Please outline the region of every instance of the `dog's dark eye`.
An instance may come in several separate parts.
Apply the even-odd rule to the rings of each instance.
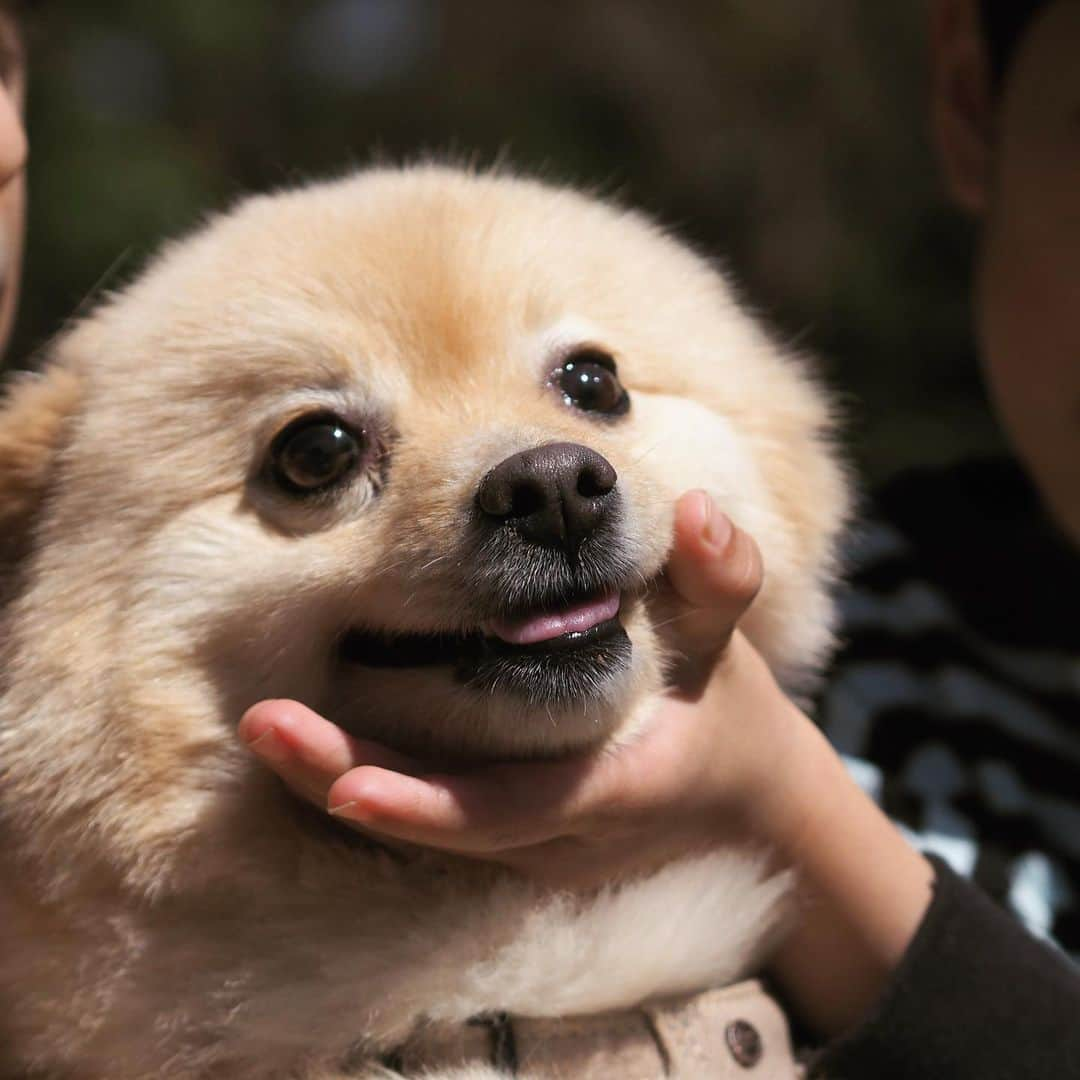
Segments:
[[[620,416],[629,409],[629,396],[618,380],[614,359],[600,350],[590,349],[571,353],[552,374],[552,384],[561,394],[565,403],[583,411],[598,413],[608,416]]]
[[[269,463],[271,474],[281,487],[292,494],[307,494],[327,488],[342,480],[357,469],[363,459],[365,438],[364,433],[354,431],[338,418],[327,413],[298,419],[289,425],[275,438],[271,447]]]

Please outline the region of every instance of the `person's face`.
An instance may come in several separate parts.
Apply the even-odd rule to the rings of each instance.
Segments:
[[[22,120],[22,111],[25,81],[22,49],[16,24],[12,16],[0,7],[0,351],[6,346],[14,320],[17,300],[22,254],[25,199],[25,178],[24,169],[27,152],[27,142]]]
[[[936,103],[939,141],[952,189],[958,200],[981,218],[982,230],[976,287],[977,328],[990,392],[1008,437],[1036,483],[1049,510],[1074,540],[1080,545],[1080,0],[1053,0],[1034,22],[1020,47],[999,98],[993,99],[987,82],[985,58],[972,0],[942,0],[935,13]]]

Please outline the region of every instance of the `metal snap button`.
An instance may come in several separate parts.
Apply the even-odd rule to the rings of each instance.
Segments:
[[[736,1020],[727,1025],[725,1032],[725,1041],[735,1061],[744,1068],[752,1068],[760,1061],[763,1053],[763,1042],[756,1028],[750,1023],[744,1020]]]

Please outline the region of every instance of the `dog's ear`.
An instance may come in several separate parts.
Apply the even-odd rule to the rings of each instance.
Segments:
[[[73,369],[55,362],[40,373],[25,373],[12,378],[0,399],[0,599],[6,591],[4,584],[29,548],[34,523],[47,494],[54,465],[69,420],[76,410],[80,396],[81,380]]]

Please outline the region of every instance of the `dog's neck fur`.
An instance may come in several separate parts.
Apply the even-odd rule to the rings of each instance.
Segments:
[[[283,1059],[316,1056],[330,1064],[364,1032],[373,1049],[393,1046],[421,1020],[457,1023],[481,1013],[504,1011],[526,1016],[564,1016],[627,1007],[639,1001],[731,982],[751,969],[781,923],[786,881],[762,879],[761,865],[745,855],[717,855],[670,866],[654,877],[587,897],[543,894],[504,872],[447,857],[424,855],[406,859],[349,842],[304,841],[305,823],[270,876],[251,881],[243,865],[257,855],[252,835],[213,835],[198,861],[205,876],[216,862],[220,882],[184,896],[136,904],[122,891],[103,886],[106,913],[82,923],[63,899],[54,906],[59,945],[56,965],[50,961],[49,910],[35,897],[3,896],[4,920],[22,946],[9,949],[1,962],[5,985],[20,987],[24,1003],[16,1012],[47,1040],[49,1053],[69,1045],[69,1059],[106,1074],[155,1075],[171,1060],[187,1060],[194,1071],[220,1066],[235,1077],[264,1076]],[[55,1002],[67,999],[73,982],[84,980],[83,997],[99,1001],[76,1032]],[[72,972],[61,959],[76,942],[82,955],[108,954],[108,968]],[[287,815],[261,817],[263,829],[287,829]]]
[[[53,753],[56,771],[22,772],[26,806],[39,806],[48,791],[69,807],[52,818],[57,831],[14,820],[3,880],[25,885],[0,892],[0,914],[12,933],[0,963],[0,984],[19,988],[12,1035],[20,1047],[108,1074],[156,1076],[183,1059],[193,1072],[225,1067],[233,1078],[264,1076],[287,1058],[337,1061],[363,1031],[374,1049],[388,1049],[424,1020],[459,1023],[477,1014],[502,1011],[528,1016],[574,1015],[627,1007],[646,999],[726,984],[750,971],[782,921],[785,880],[766,880],[759,860],[735,852],[671,865],[652,878],[587,896],[547,895],[508,872],[452,856],[390,849],[344,833],[304,807],[220,732],[203,759],[175,772],[172,788],[156,781],[148,787],[159,814],[138,817],[153,833],[132,831],[131,800],[140,797],[129,753],[104,734],[113,728],[86,708],[86,687],[64,677],[49,683],[25,653],[10,669],[21,674],[0,707],[20,720],[0,716],[8,762],[40,761],[56,709],[83,709],[85,750],[116,760],[109,784],[85,790],[60,765],[73,759],[58,745]],[[73,815],[87,835],[108,831],[120,863],[94,861],[102,846],[66,846],[68,858],[56,863]],[[75,1030],[60,1003],[70,999],[74,980],[76,997],[94,1003]],[[106,954],[109,965],[73,973],[65,957]],[[97,898],[93,920],[78,917],[90,881]]]

